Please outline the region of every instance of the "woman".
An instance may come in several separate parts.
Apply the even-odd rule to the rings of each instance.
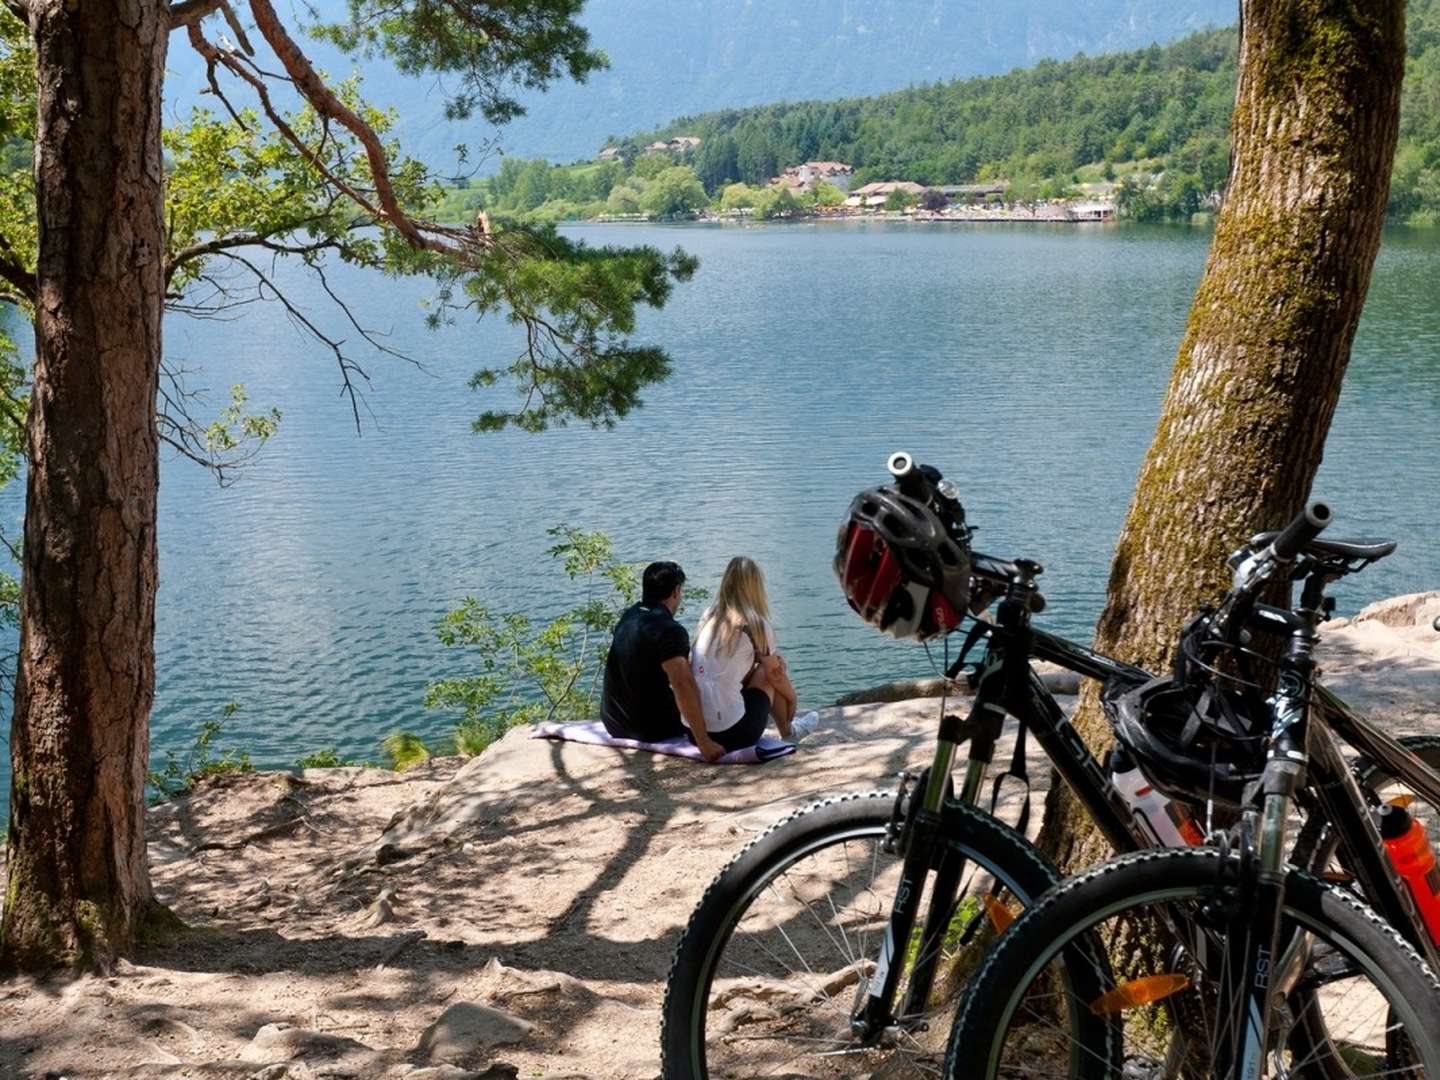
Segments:
[[[728,563],[713,605],[701,615],[691,655],[691,665],[700,694],[705,729],[687,732],[708,760],[756,744],[763,734],[769,717],[773,715],[781,739],[798,739],[814,730],[819,716],[813,712],[795,720],[797,697],[783,657],[774,651],[774,638],[764,580],[758,565],[749,557],[737,556]]]

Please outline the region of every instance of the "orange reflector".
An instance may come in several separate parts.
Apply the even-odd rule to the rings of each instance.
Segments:
[[[1415,800],[1416,796],[1410,793],[1405,793],[1388,800],[1388,804],[1394,806],[1404,808],[1408,808]]]
[[[988,918],[997,932],[1003,933],[1011,924],[1016,916],[1007,908],[992,894],[982,894],[982,899]]]
[[[1188,987],[1191,981],[1184,974],[1172,973],[1144,977],[1129,981],[1102,995],[1090,1004],[1090,1011],[1097,1016],[1107,1015],[1142,1006],[1161,1000]]]

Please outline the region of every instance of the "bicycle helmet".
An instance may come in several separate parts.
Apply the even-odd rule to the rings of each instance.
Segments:
[[[849,605],[866,621],[894,637],[921,640],[947,633],[958,626],[970,600],[970,557],[967,543],[954,537],[966,535],[962,516],[953,534],[927,504],[888,486],[865,490],[853,500],[838,535],[834,567]]]
[[[1196,805],[1213,797],[1217,803],[1233,807],[1242,805],[1246,785],[1259,778],[1265,763],[1265,735],[1247,717],[1246,702],[1238,692],[1213,685],[1190,685],[1169,676],[1153,679],[1137,687],[1127,685],[1107,687],[1101,701],[1117,738],[1153,785],[1169,797]]]

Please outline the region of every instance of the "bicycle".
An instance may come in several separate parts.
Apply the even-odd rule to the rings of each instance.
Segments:
[[[1141,853],[1116,859],[1065,883],[1018,919],[987,956],[965,996],[948,1045],[948,1076],[967,1080],[1066,1068],[1071,1077],[1259,1077],[1269,1068],[1279,1077],[1440,1076],[1440,980],[1435,979],[1437,946],[1388,855],[1374,819],[1380,798],[1356,777],[1389,773],[1433,804],[1440,778],[1396,741],[1359,716],[1316,681],[1314,653],[1320,623],[1333,609],[1326,587],[1394,550],[1390,541],[1328,541],[1317,538],[1332,516],[1317,502],[1280,533],[1260,534],[1232,557],[1236,580],[1220,606],[1197,617],[1181,636],[1179,675],[1163,693],[1215,693],[1228,683],[1252,693],[1262,687],[1257,668],[1271,659],[1249,648],[1252,632],[1282,633],[1287,641],[1267,703],[1259,776],[1241,792],[1239,824],[1219,837],[1223,847]],[[1116,729],[1158,787],[1193,786],[1192,771],[1206,768],[1196,731],[1176,741],[1154,689],[1107,693]],[[1327,882],[1284,863],[1291,806],[1314,801],[1296,849],[1311,868],[1324,868],[1338,854],[1342,881]],[[1304,583],[1299,607],[1287,611],[1257,600],[1267,584],[1284,577]],[[1341,738],[1372,762],[1352,771],[1340,748]]]
[[[902,774],[899,793],[877,792],[829,798],[787,817],[751,843],[711,883],[682,934],[667,984],[662,1035],[664,1075],[671,1080],[729,1075],[749,1077],[784,1068],[786,1075],[849,1075],[856,1066],[891,1068],[887,1075],[938,1075],[944,1035],[930,1027],[940,997],[969,974],[983,945],[1059,880],[1055,870],[1019,833],[978,809],[1007,715],[1020,721],[1013,772],[1020,772],[1027,733],[1035,738],[1115,851],[1136,852],[1153,844],[1030,663],[1041,659],[1113,687],[1141,687],[1152,674],[1032,626],[1032,616],[1045,607],[1036,582],[1044,568],[1029,559],[1007,560],[971,552],[969,569],[975,588],[970,645],[984,637],[986,648],[971,677],[975,696],[964,720],[942,709],[933,759],[917,778]],[[936,510],[952,538],[970,539],[956,491],[937,471],[899,452],[888,463],[900,492]],[[962,745],[970,747],[957,794],[950,778]],[[945,673],[954,679],[968,654],[968,645]],[[1440,806],[1440,789],[1420,793],[1428,803]],[[999,599],[993,623],[979,615]]]

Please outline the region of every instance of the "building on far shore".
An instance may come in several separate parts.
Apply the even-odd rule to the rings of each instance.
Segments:
[[[1114,219],[1115,208],[1113,202],[1101,200],[1093,200],[1071,203],[1068,208],[1074,221],[1108,221]]]
[[[811,161],[786,168],[781,174],[770,181],[771,185],[788,187],[797,190],[807,190],[825,183],[847,192],[853,179],[853,168],[845,163],[830,161]]]
[[[870,209],[883,207],[890,195],[896,191],[901,191],[918,198],[927,190],[923,185],[910,181],[887,181],[871,183],[851,191],[844,205]]]
[[[664,153],[677,154],[695,150],[701,144],[701,138],[694,136],[678,136],[667,141],[658,140],[649,144],[644,148],[643,153],[648,156]]]
[[[933,189],[943,194],[950,203],[968,203],[988,201],[992,197],[1003,197],[1008,185],[1008,181],[1000,180],[987,183],[942,186]]]

